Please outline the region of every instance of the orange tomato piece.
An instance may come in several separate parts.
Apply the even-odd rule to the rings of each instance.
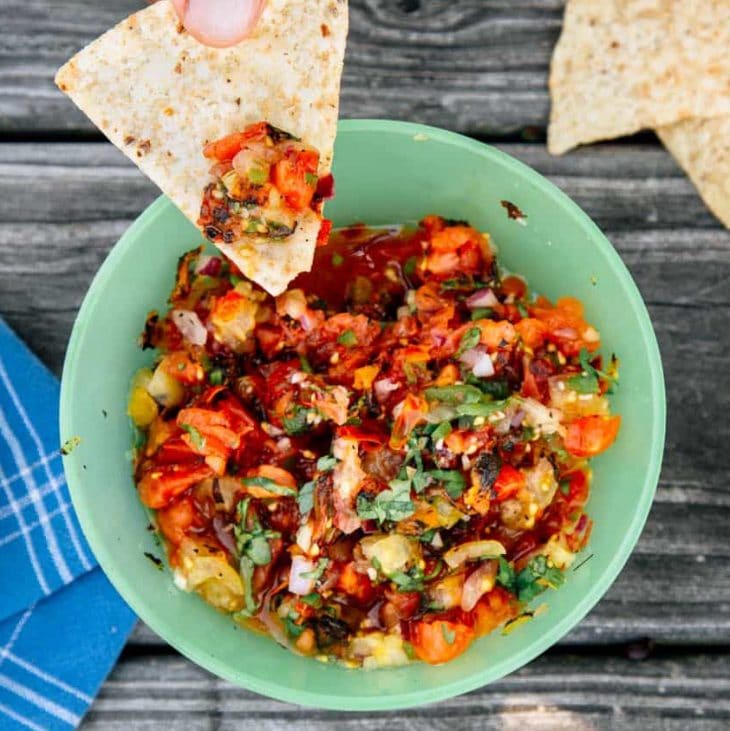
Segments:
[[[485,320],[477,320],[471,325],[479,328],[481,334],[480,343],[486,346],[488,350],[493,351],[506,347],[514,342],[516,338],[516,333],[515,326],[506,320],[499,321]]]
[[[547,327],[543,322],[535,318],[528,318],[523,319],[516,323],[515,329],[525,345],[533,350],[539,347],[544,343],[547,332]]]
[[[247,473],[247,477],[261,477],[270,480],[278,485],[296,490],[298,486],[293,475],[285,469],[272,465],[265,464],[251,469]],[[268,490],[263,486],[247,485],[246,490],[252,497],[259,498],[281,497],[278,493]]]
[[[440,664],[450,661],[462,654],[470,645],[475,637],[475,629],[460,622],[443,619],[430,620],[424,620],[417,623],[411,628],[410,641],[416,655],[420,660],[433,665]]]
[[[317,247],[323,246],[328,243],[329,237],[333,227],[333,222],[328,219],[322,219],[316,243]]]
[[[204,156],[209,159],[214,159],[222,162],[231,160],[241,149],[246,142],[250,142],[256,140],[263,140],[268,132],[268,124],[265,122],[260,122],[248,126],[244,131],[232,133],[224,137],[205,146],[203,150]]]
[[[183,465],[167,465],[153,468],[145,474],[138,484],[140,498],[144,505],[154,509],[158,509],[163,507],[190,487],[213,475],[212,469],[205,463],[197,466]]]
[[[501,285],[502,292],[506,295],[513,295],[515,299],[522,299],[525,295],[527,291],[527,286],[524,280],[520,277],[514,275],[510,275],[503,279]]]
[[[565,440],[565,448],[571,454],[577,457],[592,457],[601,453],[610,447],[615,440],[621,423],[621,417],[617,415],[608,417],[595,415],[578,418],[568,425]]]
[[[425,421],[425,417],[428,412],[428,405],[424,398],[409,393],[406,397],[399,413],[395,419],[390,438],[389,444],[392,449],[401,449],[406,443],[412,430],[419,424]]]
[[[473,611],[477,636],[482,636],[489,633],[515,616],[519,610],[519,605],[512,594],[501,587],[497,586],[481,598]]]
[[[526,482],[524,474],[519,470],[508,464],[504,464],[501,468],[493,485],[493,489],[496,495],[497,501],[504,501],[514,496],[525,486]]]
[[[165,356],[162,360],[160,364],[164,371],[176,380],[182,383],[190,385],[200,383],[203,379],[205,374],[201,365],[192,359],[188,353],[184,351],[176,351]]]
[[[156,517],[157,523],[160,530],[164,537],[173,545],[178,545],[186,536],[188,530],[192,527],[195,522],[196,514],[192,501],[190,497],[183,497],[176,500],[165,507],[158,510]]]
[[[354,562],[350,562],[345,565],[341,571],[337,581],[337,588],[341,591],[347,594],[359,603],[363,605],[368,603],[374,597],[374,588],[368,576],[356,571]]]
[[[288,205],[295,211],[301,211],[309,206],[316,190],[317,180],[316,174],[319,161],[319,156],[317,152],[312,150],[300,150],[290,149],[285,153],[284,157],[274,165],[273,174],[273,183]]]

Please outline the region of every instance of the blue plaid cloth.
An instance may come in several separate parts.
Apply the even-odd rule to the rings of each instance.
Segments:
[[[0,319],[0,729],[65,729],[77,727],[103,681],[114,664],[136,619],[99,569],[80,530],[63,476],[57,419],[59,394],[58,382]]]

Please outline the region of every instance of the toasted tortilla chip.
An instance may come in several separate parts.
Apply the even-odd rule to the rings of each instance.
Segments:
[[[708,207],[726,227],[730,228],[730,116],[707,119],[687,120],[674,125],[658,128],[657,133],[662,141],[691,179]]]
[[[726,0],[568,0],[562,34],[554,51],[550,80],[552,105],[547,147],[552,154],[560,154],[580,144],[631,134],[645,128],[656,128],[691,118],[730,115],[730,2]]]
[[[126,19],[81,51],[57,73],[56,83],[126,155],[162,189],[193,223],[198,219],[204,187],[209,181],[210,162],[201,154],[205,144],[259,121],[266,121],[299,137],[320,152],[320,175],[330,171],[338,113],[339,91],[347,29],[347,0],[269,1],[253,36],[232,48],[220,49],[205,47],[183,30],[169,1],[162,0]],[[250,238],[223,248],[245,274],[273,294],[281,293],[297,273],[311,268],[319,225],[307,216],[291,236],[279,241]]]

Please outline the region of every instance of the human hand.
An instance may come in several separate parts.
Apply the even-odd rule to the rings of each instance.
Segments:
[[[200,42],[207,45],[221,48],[234,45],[249,36],[253,30],[265,6],[266,0],[172,0],[174,8],[187,31]]]

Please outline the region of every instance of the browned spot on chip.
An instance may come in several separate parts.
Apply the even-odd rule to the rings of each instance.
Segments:
[[[330,30],[327,24],[323,23],[322,23],[320,27],[322,37],[328,37],[330,34]]]
[[[167,116],[172,116],[174,113],[174,109],[170,107],[166,107],[163,111],[163,113]]]
[[[185,32],[185,28],[183,24],[179,22],[178,21],[177,28],[177,33],[180,34],[184,33]]]
[[[138,144],[137,149],[137,156],[140,157],[150,152],[151,148],[151,142],[148,138],[147,140],[143,140]]]
[[[175,65],[174,69],[175,73],[180,74],[182,73],[182,64],[183,63],[179,62]]]
[[[237,97],[235,101],[236,105],[239,106],[241,105],[241,97]]]
[[[134,142],[136,138],[134,136],[128,135],[124,137],[124,143],[125,145],[129,145],[133,143]]]

